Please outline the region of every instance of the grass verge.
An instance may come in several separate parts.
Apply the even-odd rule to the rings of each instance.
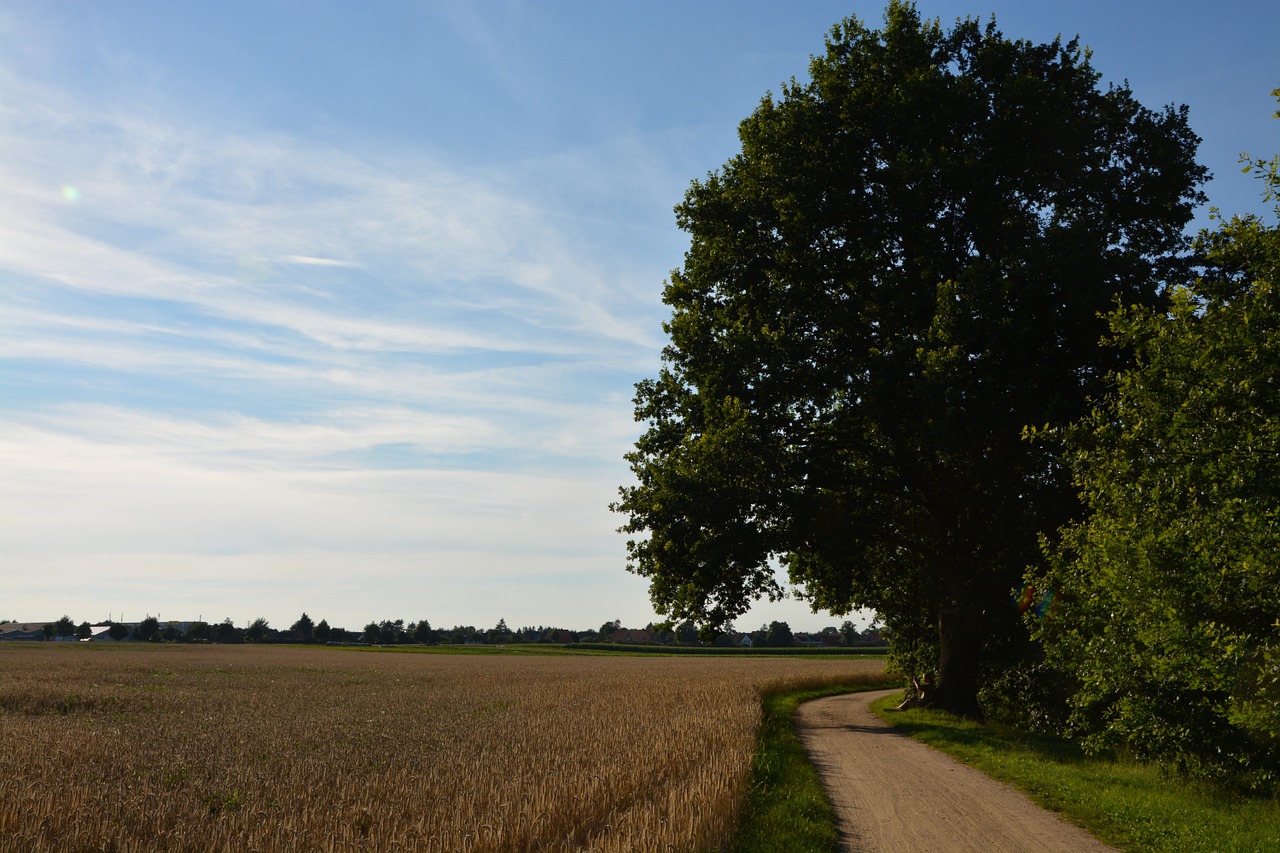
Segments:
[[[795,730],[794,717],[798,704],[830,695],[891,687],[897,682],[875,677],[861,681],[801,691],[766,694],[762,697],[763,715],[753,763],[752,780],[740,825],[731,848],[732,853],[830,853],[836,848],[837,834],[835,815],[818,776]]]
[[[889,697],[872,704],[872,708],[883,720],[921,741],[1027,793],[1034,800],[1093,833],[1098,839],[1131,852],[1166,853],[1257,853],[1280,850],[1280,804],[1276,800],[1235,796],[1174,777],[1152,765],[1121,759],[1087,756],[1075,745],[1060,739],[1030,735],[993,724],[980,724],[928,709],[888,712],[899,697]]]

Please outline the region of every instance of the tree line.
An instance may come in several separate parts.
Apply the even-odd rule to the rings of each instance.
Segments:
[[[661,371],[636,385],[635,416],[646,428],[627,458],[634,476],[611,507],[625,518],[630,570],[647,578],[656,612],[715,632],[759,600],[797,593],[835,615],[870,607],[884,620],[895,666],[905,673],[935,673],[934,704],[945,710],[1069,734],[1093,750],[1115,747],[1195,773],[1259,788],[1280,782],[1280,338],[1280,230],[1256,217],[1223,218],[1192,240],[1185,231],[1208,178],[1186,107],[1146,108],[1124,83],[1105,86],[1078,39],[1040,44],[1005,37],[994,20],[924,21],[913,3],[892,0],[878,30],[851,16],[832,29],[806,80],[786,83],[740,124],[741,152],[689,188],[675,214],[691,245],[662,292],[671,311]],[[1280,193],[1276,161],[1245,159],[1271,201]]]
[[[305,611],[288,629],[273,628],[265,617],[256,618],[243,628],[237,628],[229,617],[218,623],[198,621],[187,623],[163,622],[150,615],[135,625],[108,620],[93,624],[84,621],[77,625],[68,615],[43,626],[44,639],[66,638],[89,639],[95,627],[107,626],[107,636],[116,641],[241,644],[246,643],[270,643],[400,645],[544,643],[565,644],[589,642],[668,645],[705,645],[780,648],[798,645],[816,645],[837,647],[880,646],[884,641],[875,622],[861,630],[847,619],[838,627],[830,626],[816,633],[794,632],[786,621],[774,621],[748,632],[738,632],[732,628],[709,638],[693,621],[649,623],[639,632],[624,628],[620,620],[605,621],[598,629],[577,630],[544,626],[509,628],[503,618],[489,630],[467,625],[436,629],[426,620],[407,622],[403,619],[372,621],[359,631],[332,626],[323,618],[317,624]]]

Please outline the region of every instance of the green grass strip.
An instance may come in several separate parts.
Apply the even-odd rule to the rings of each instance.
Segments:
[[[763,716],[753,763],[752,779],[740,824],[731,849],[732,853],[830,853],[835,850],[838,838],[835,815],[818,776],[795,730],[794,717],[798,704],[825,696],[891,687],[899,681],[872,677],[859,682],[828,686],[796,692],[766,694],[762,698]]]
[[[1066,740],[1031,735],[993,724],[980,724],[928,709],[889,712],[899,697],[888,697],[871,705],[882,719],[913,737],[1026,793],[1035,801],[1092,832],[1098,839],[1133,853],[1269,853],[1280,850],[1280,803],[1273,799],[1247,798],[1222,792],[1171,775],[1148,763],[1087,755]]]

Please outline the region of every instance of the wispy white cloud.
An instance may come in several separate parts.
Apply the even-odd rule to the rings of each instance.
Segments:
[[[329,345],[366,346],[378,339],[444,341],[443,345],[539,349],[546,338],[571,334],[645,348],[656,344],[653,324],[638,324],[634,293],[605,286],[616,275],[587,259],[592,253],[577,235],[555,231],[554,198],[533,199],[420,159],[371,160],[281,137],[226,136],[87,106],[22,110],[26,102],[19,98],[0,137],[6,180],[23,203],[0,211],[0,266],[12,273],[105,294],[186,302],[238,320],[250,311],[306,333],[327,326]],[[462,345],[458,333],[414,329],[435,308],[459,309],[505,305],[503,332],[480,342],[475,322]],[[291,284],[329,295],[333,319],[321,324],[286,297]],[[337,279],[319,283],[289,272],[289,268],[363,272],[359,283]],[[333,334],[333,328],[356,320],[379,325],[367,334]],[[73,177],[81,200],[67,204],[60,190]],[[379,312],[410,321],[402,333]],[[37,139],[60,140],[52,146],[32,144]],[[90,135],[94,145],[78,144]]]
[[[131,448],[135,453],[161,458],[178,457],[217,460],[217,464],[251,459],[254,468],[262,468],[264,457],[277,468],[301,470],[333,454],[387,445],[420,445],[441,453],[464,453],[493,447],[507,440],[498,433],[494,424],[480,417],[384,405],[349,406],[324,413],[323,419],[306,421],[274,421],[238,414],[225,414],[213,419],[199,420],[99,404],[63,406],[26,420],[31,427],[113,448]]]
[[[359,267],[360,265],[355,262],[331,258],[314,257],[301,255],[286,255],[279,259],[282,263],[310,266],[345,267]]]
[[[594,480],[569,473],[424,469],[405,470],[299,467],[286,464],[293,452],[280,447],[294,438],[313,448],[339,445],[351,437],[341,429],[309,427],[291,429],[257,423],[194,431],[189,424],[152,420],[128,443],[107,442],[58,431],[11,424],[0,426],[0,462],[7,472],[0,499],[6,520],[6,552],[20,556],[45,553],[164,553],[185,550],[200,554],[239,553],[454,551],[472,549],[487,553],[510,553],[505,562],[536,553],[588,554],[605,561],[616,560],[618,546]],[[407,424],[386,428],[356,427],[364,441],[401,436]],[[242,464],[228,465],[203,451],[234,444]],[[460,443],[456,425],[445,425],[435,433],[442,441]],[[246,444],[265,452],[254,465],[244,452]]]

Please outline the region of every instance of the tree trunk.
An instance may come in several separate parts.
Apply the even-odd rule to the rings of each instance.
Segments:
[[[939,615],[938,627],[940,640],[937,685],[932,706],[969,718],[982,719],[982,713],[977,698],[981,639],[982,615],[980,611],[972,612],[944,610]]]

